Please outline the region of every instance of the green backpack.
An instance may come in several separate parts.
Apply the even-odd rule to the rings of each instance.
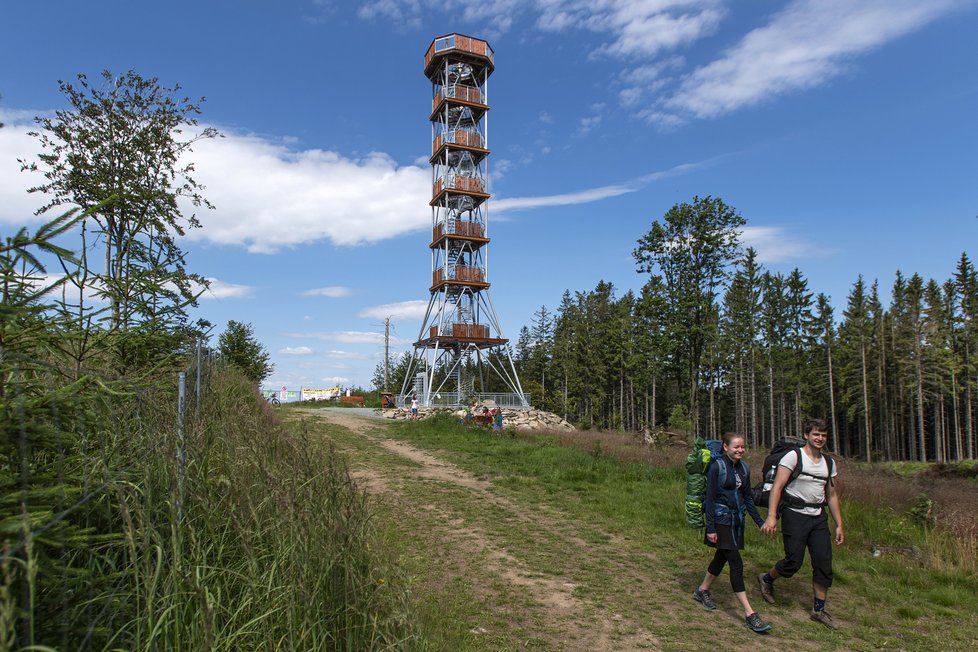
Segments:
[[[719,458],[722,454],[722,442],[718,440],[707,440],[697,437],[694,442],[693,448],[686,461],[687,481],[685,505],[686,518],[688,527],[695,529],[705,528],[704,503],[706,495],[706,471],[711,461]],[[721,485],[725,484],[726,465],[720,465],[720,470],[723,475],[720,479]]]

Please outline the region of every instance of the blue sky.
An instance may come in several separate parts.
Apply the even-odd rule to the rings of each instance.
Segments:
[[[879,280],[885,298],[896,270],[945,280],[963,251],[978,259],[978,3],[971,0],[823,0],[819,1],[693,0],[377,0],[355,3],[326,0],[143,2],[137,1],[5,3],[0,24],[0,185],[0,235],[32,222],[41,198],[24,191],[35,179],[20,171],[15,159],[36,156],[37,146],[27,134],[33,118],[65,107],[56,80],[132,69],[205,100],[202,121],[226,135],[195,147],[196,177],[217,209],[197,214],[204,226],[184,242],[191,269],[214,280],[195,314],[223,327],[229,319],[249,322],[277,365],[267,387],[366,386],[383,354],[383,318],[392,317],[392,351],[407,350],[419,332],[430,278],[429,139],[430,84],[423,75],[423,55],[434,37],[455,31],[489,40],[497,67],[489,82],[490,292],[506,336],[514,340],[542,304],[554,310],[565,290],[588,290],[604,279],[623,292],[643,285],[631,255],[637,239],[674,204],[707,194],[720,197],[748,219],[744,242],[757,248],[765,267],[778,272],[800,267],[813,291],[829,294],[839,314],[856,275]]]

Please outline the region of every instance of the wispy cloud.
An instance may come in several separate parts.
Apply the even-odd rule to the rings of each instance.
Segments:
[[[644,115],[649,121],[673,123],[691,118],[711,118],[794,91],[822,85],[846,71],[852,58],[921,28],[960,5],[952,0],[797,0],[772,18],[768,24],[750,31],[738,44],[717,59],[697,69],[683,79],[677,90],[658,106],[645,111]]]
[[[301,346],[299,347],[285,347],[277,351],[279,354],[293,356],[308,356],[315,353],[314,349],[306,346]]]
[[[377,332],[347,331],[333,331],[331,332],[307,332],[303,333],[299,332],[286,333],[285,336],[296,338],[312,339],[324,341],[331,341],[349,344],[383,344],[384,334]]]
[[[627,82],[618,92],[619,103],[627,108],[645,105],[636,115],[660,126],[678,126],[694,119],[709,119],[789,93],[822,85],[848,70],[853,58],[921,28],[936,19],[973,2],[969,0],[794,0],[772,15],[766,24],[749,29],[736,45],[683,75],[676,64],[687,65],[678,52],[715,34],[729,17],[738,12],[738,4],[727,0],[497,0],[475,3],[465,0],[373,0],[363,4],[358,15],[368,19],[385,19],[400,25],[419,26],[452,11],[458,21],[490,36],[515,29],[520,18],[531,16],[535,29],[544,34],[566,34],[573,31],[596,34],[602,41],[591,46],[583,39],[581,47],[590,48],[589,57],[625,61],[624,76],[656,74],[644,81]],[[579,136],[596,127],[596,122],[579,124]]]
[[[366,318],[385,319],[389,317],[396,320],[419,320],[424,317],[428,306],[428,301],[424,300],[410,300],[396,303],[384,304],[377,306],[364,309],[359,312],[358,316]]]
[[[752,247],[756,250],[758,262],[766,264],[775,264],[790,261],[798,261],[830,255],[832,252],[824,247],[801,239],[788,228],[776,226],[745,226],[741,234],[741,243],[745,248]]]
[[[710,164],[720,157],[716,157],[705,161],[678,165],[666,170],[654,172],[619,184],[615,184],[569,193],[545,196],[510,198],[505,198],[493,201],[493,210],[499,212],[589,203],[638,191],[650,183],[659,180],[684,174]]]
[[[331,298],[340,298],[349,296],[353,293],[350,288],[339,286],[327,286],[329,287],[315,288],[302,292],[302,296],[323,296]]]
[[[354,360],[368,360],[370,356],[360,353],[338,350],[330,350],[325,353],[326,357],[331,359]]]
[[[365,20],[385,19],[402,28],[415,29],[422,27],[426,18],[432,18],[435,13],[451,15],[454,22],[461,24],[478,24],[482,35],[488,37],[497,36],[509,31],[520,13],[530,8],[535,3],[524,0],[484,0],[478,3],[465,0],[369,0],[361,4],[358,15]]]
[[[254,292],[254,286],[228,283],[215,278],[208,278],[209,286],[200,296],[200,300],[234,298],[244,298],[252,296]]]

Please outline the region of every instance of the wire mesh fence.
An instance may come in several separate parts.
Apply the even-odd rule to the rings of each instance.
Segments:
[[[180,543],[191,441],[199,434],[202,410],[216,356],[199,342],[186,358],[187,367],[164,378],[130,377],[66,366],[5,347],[0,349],[3,376],[0,406],[0,607],[0,650],[45,645],[69,649],[104,649],[124,627],[118,605],[133,596],[135,579],[131,564],[142,552],[132,536],[137,530],[135,520],[151,519],[154,513],[172,513],[170,532],[162,533],[155,545],[167,540],[171,550]]]

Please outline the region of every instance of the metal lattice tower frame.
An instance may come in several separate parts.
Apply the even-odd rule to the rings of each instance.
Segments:
[[[487,82],[494,68],[494,52],[486,41],[458,34],[450,34],[434,39],[425,55],[425,74],[432,84],[431,136],[432,198],[431,281],[429,302],[401,393],[402,398],[417,395],[420,405],[459,404],[487,396],[515,407],[529,407],[489,294],[488,269],[488,190]],[[508,393],[490,393],[485,391],[489,373],[502,380]]]

